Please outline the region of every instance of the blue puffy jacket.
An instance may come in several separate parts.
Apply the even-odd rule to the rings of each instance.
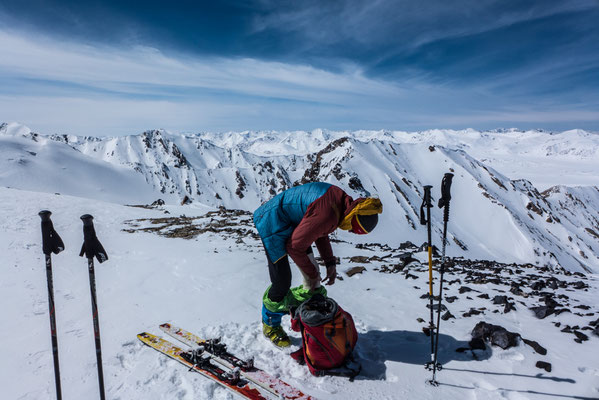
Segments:
[[[325,194],[332,185],[327,183],[315,182],[291,188],[279,194],[258,208],[253,215],[255,225],[261,237],[270,260],[274,263],[286,255],[286,243],[291,236],[293,232],[304,216],[310,204]]]

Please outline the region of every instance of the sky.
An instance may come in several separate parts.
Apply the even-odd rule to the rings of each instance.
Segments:
[[[536,128],[559,131],[576,128],[599,132],[599,0],[437,0],[419,1],[397,0],[289,0],[153,1],[108,1],[0,0],[0,122],[21,122],[37,132],[106,136],[134,134],[160,128],[180,132],[268,130],[310,130],[319,128],[335,130],[381,129],[414,131],[441,128],[461,129]]]

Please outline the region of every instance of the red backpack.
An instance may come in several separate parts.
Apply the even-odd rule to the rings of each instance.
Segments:
[[[290,355],[300,363],[306,363],[311,373],[316,376],[330,375],[347,376],[352,380],[360,371],[360,366],[356,366],[352,356],[352,352],[356,344],[358,335],[351,315],[345,311],[332,299],[320,295],[316,295],[300,305],[293,314],[292,321],[292,329],[302,333],[302,348]]]

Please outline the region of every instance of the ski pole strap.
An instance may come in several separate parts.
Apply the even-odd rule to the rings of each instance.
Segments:
[[[80,217],[83,222],[84,241],[79,255],[82,257],[84,256],[89,259],[93,259],[94,255],[101,264],[108,259],[108,256],[102,245],[98,239],[94,228],[93,221],[93,216],[86,214]]]
[[[430,185],[426,185],[422,188],[424,189],[424,194],[423,201],[420,208],[420,221],[421,225],[426,225],[428,221],[428,220],[425,214],[425,208],[428,207],[428,208],[432,207],[431,199],[432,201],[431,192],[432,186]]]
[[[41,218],[42,244],[42,250],[45,255],[49,255],[52,253],[57,254],[65,249],[64,243],[60,237],[54,229],[53,224],[50,218],[52,213],[47,210],[41,210],[38,214]]]
[[[441,208],[448,206],[451,199],[451,195],[450,191],[452,182],[453,174],[451,173],[446,173],[442,179],[441,188],[441,197],[438,202],[438,207]]]

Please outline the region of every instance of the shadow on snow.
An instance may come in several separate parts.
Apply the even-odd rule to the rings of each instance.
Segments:
[[[357,358],[362,365],[362,373],[355,379],[385,379],[386,371],[385,362],[390,361],[409,364],[424,365],[431,360],[431,339],[421,332],[407,331],[385,331],[373,330],[359,335],[358,344],[355,351]],[[459,353],[454,350],[461,347],[468,347],[468,341],[458,341],[451,336],[439,333],[438,362],[443,365],[450,361],[456,360],[461,361],[472,361],[474,358],[471,351]],[[476,351],[476,359],[481,360],[488,359],[491,355],[491,350]]]

